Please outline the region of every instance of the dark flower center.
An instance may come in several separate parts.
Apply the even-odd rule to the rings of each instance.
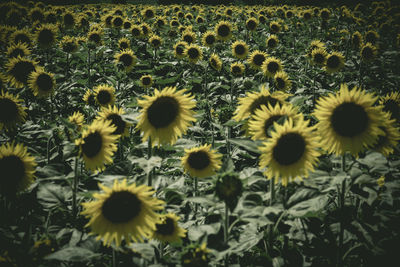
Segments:
[[[251,20],[247,22],[247,27],[248,29],[253,30],[255,29],[257,25],[255,21],[253,20]]]
[[[51,90],[53,87],[53,81],[51,76],[47,74],[43,73],[37,77],[36,83],[39,89],[39,90],[47,92]]]
[[[236,75],[241,73],[241,68],[238,66],[233,66],[232,71],[235,75],[236,73]]]
[[[236,54],[241,55],[243,55],[245,52],[245,47],[243,45],[239,44],[240,45],[236,45],[234,49]]]
[[[277,45],[277,41],[273,38],[272,38],[268,40],[268,47],[275,47]]]
[[[327,19],[329,18],[329,13],[326,11],[322,11],[321,13],[321,17],[326,20]]]
[[[338,106],[334,109],[330,120],[331,120],[332,127],[336,133],[342,136],[347,137],[353,137],[358,135],[362,133],[367,129],[369,121],[368,115],[362,106],[351,102],[345,102]]]
[[[35,71],[35,67],[31,62],[27,61],[18,61],[11,70],[10,72],[15,79],[19,82],[26,84],[29,76],[31,72]]]
[[[278,71],[279,67],[279,65],[276,61],[272,61],[268,63],[267,68],[270,73],[276,73],[274,72]]]
[[[306,145],[304,138],[300,134],[296,133],[288,133],[281,136],[273,149],[273,159],[281,165],[287,166],[295,163],[300,160],[303,155],[305,151]]]
[[[157,129],[159,128],[163,128],[167,127],[175,120],[178,115],[179,111],[179,104],[175,98],[167,96],[163,96],[154,101],[148,109],[147,113],[147,117],[151,125]]]
[[[161,45],[161,43],[159,39],[153,39],[152,41],[152,45],[155,47],[157,47]]]
[[[307,12],[305,13],[304,14],[304,18],[307,19],[307,20],[311,18],[311,14]]]
[[[113,25],[116,27],[121,27],[123,23],[123,20],[119,17],[115,18],[113,21]]]
[[[89,41],[91,41],[95,43],[99,43],[101,39],[100,35],[97,33],[93,33],[89,35]]]
[[[278,120],[284,116],[280,115],[274,115],[272,116],[266,120],[264,126],[264,130],[265,136],[270,137],[270,136],[269,132],[270,133],[272,129],[273,123],[278,121]]]
[[[139,36],[140,34],[140,29],[136,28],[132,28],[132,31],[131,32],[133,36]]]
[[[133,59],[131,55],[127,54],[122,54],[119,59],[119,61],[123,63],[125,67],[127,67],[131,66],[132,62],[133,64]]]
[[[331,55],[327,60],[327,63],[326,63],[329,68],[335,68],[339,67],[340,63],[340,61],[339,57],[335,55]]]
[[[38,10],[34,11],[31,15],[32,22],[33,21],[42,21],[44,18],[44,16],[42,12]]]
[[[220,25],[217,30],[218,35],[222,37],[226,37],[229,36],[230,32],[230,29],[228,25],[222,24],[224,25]]]
[[[359,35],[353,35],[352,42],[354,45],[359,45],[361,40]]]
[[[63,46],[62,47],[64,52],[69,53],[74,52],[77,48],[77,47],[76,43],[72,42],[68,42],[70,41],[63,43]]]
[[[198,49],[194,48],[189,48],[188,52],[187,52],[189,56],[189,58],[194,59],[195,59],[199,56],[199,52]]]
[[[148,26],[143,25],[142,27],[142,31],[144,35],[147,35],[149,31],[150,30],[146,27]]]
[[[373,51],[371,47],[366,46],[366,47],[363,48],[361,52],[363,58],[366,59],[371,59],[373,56]]]
[[[373,44],[375,43],[377,38],[375,34],[371,32],[369,33],[367,33],[365,37],[367,43],[368,42],[369,42]]]
[[[202,170],[208,167],[210,163],[210,159],[208,153],[203,151],[199,151],[190,153],[188,159],[188,163],[191,168],[198,170]]]
[[[19,56],[24,57],[25,55],[24,51],[23,50],[19,48],[15,48],[10,54],[10,56],[9,54],[10,58],[15,58]]]
[[[184,47],[180,45],[176,47],[176,51],[177,55],[182,55],[184,52]]]
[[[191,44],[193,41],[193,37],[190,35],[184,35],[184,36],[183,40],[189,44]]]
[[[278,32],[279,30],[279,26],[276,24],[272,24],[271,26],[271,30],[274,32]]]
[[[25,43],[29,45],[30,45],[31,41],[29,37],[24,33],[20,33],[15,36],[14,41],[16,43],[20,42]]]
[[[111,24],[113,17],[112,16],[108,16],[105,20],[105,21],[107,25],[111,25]]]
[[[15,192],[19,184],[23,179],[25,175],[25,168],[24,163],[21,158],[15,155],[8,155],[0,159],[0,171],[2,175],[2,179],[0,179],[0,190],[6,193],[10,193]]]
[[[285,88],[286,84],[285,80],[283,78],[279,77],[278,76],[275,80],[276,85],[278,89],[281,89]]]
[[[323,64],[325,60],[325,56],[321,53],[318,53],[314,54],[314,62],[318,64]]]
[[[54,34],[50,29],[42,29],[44,30],[40,31],[38,38],[38,42],[41,44],[46,45],[48,45],[55,41]]]
[[[74,19],[73,15],[69,14],[65,14],[64,17],[64,24],[70,26],[72,26],[74,23],[75,22]]]
[[[269,105],[267,104],[271,104],[272,107],[274,107],[278,101],[278,100],[270,96],[260,96],[252,103],[249,109],[250,113],[253,114],[254,114],[255,110],[260,109],[262,105],[267,106]]]
[[[120,135],[124,132],[126,125],[125,121],[124,121],[120,115],[116,114],[112,114],[108,116],[107,115],[107,120],[111,120],[112,121],[112,125],[116,127],[116,130],[112,133],[115,135]]]
[[[140,214],[142,202],[138,198],[136,195],[128,191],[119,191],[117,192],[113,192],[104,202],[102,206],[102,215],[109,221],[116,224],[122,223],[126,223],[136,217]]]
[[[97,131],[94,131],[96,132],[90,134],[84,138],[84,143],[82,146],[82,152],[89,158],[95,157],[101,150],[102,146],[103,146],[103,142],[101,134]]]
[[[142,77],[142,83],[145,85],[149,85],[151,81],[152,80],[148,77],[144,77],[143,79]]]
[[[175,20],[174,19],[171,23],[171,25],[175,27],[179,26],[179,22]]]
[[[120,44],[120,48],[123,49],[127,49],[129,47],[128,43],[124,41],[125,42],[121,42]]]
[[[147,18],[152,18],[154,16],[154,12],[151,10],[146,10],[145,15]]]
[[[174,220],[170,218],[167,217],[164,223],[162,224],[156,224],[156,230],[157,234],[168,236],[173,234],[175,229]]]
[[[131,22],[127,21],[126,22],[125,21],[123,25],[124,29],[130,29],[132,25]]]
[[[215,36],[213,35],[209,35],[207,36],[206,37],[206,43],[210,45],[214,44],[216,39],[215,40]]]
[[[111,96],[110,92],[109,92],[105,90],[100,90],[102,91],[98,92],[97,97],[98,102],[102,105],[108,104],[111,100]]]
[[[18,107],[16,103],[10,99],[8,98],[0,98],[0,122],[3,123],[9,123],[15,121],[18,115]]]
[[[253,58],[253,63],[257,66],[261,66],[265,60],[265,56],[262,54],[256,54]]]

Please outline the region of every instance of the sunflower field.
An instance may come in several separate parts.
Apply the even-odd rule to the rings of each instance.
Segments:
[[[400,7],[395,1],[364,2],[345,5],[334,3],[317,6],[263,1],[220,4],[189,3],[109,1],[51,1],[0,2],[0,266],[40,267],[45,266],[194,266],[314,266],[398,266],[400,238]]]

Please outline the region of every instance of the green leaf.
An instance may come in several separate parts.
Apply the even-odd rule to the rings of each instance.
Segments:
[[[101,254],[97,253],[95,253],[87,249],[80,247],[69,247],[62,249],[55,252],[43,258],[49,260],[69,261],[72,262],[87,262],[93,259],[97,258],[101,256]]]
[[[238,146],[246,150],[257,154],[261,154],[261,153],[258,148],[260,145],[261,147],[261,142],[253,141],[248,139],[232,138],[227,140],[229,141],[229,142]]]
[[[215,223],[207,225],[198,225],[189,227],[188,232],[188,236],[190,240],[195,241],[199,240],[202,236],[214,234],[217,234],[221,226],[221,223],[217,222],[218,223]]]
[[[138,164],[140,168],[144,170],[146,174],[150,173],[155,167],[159,167],[161,166],[162,158],[157,156],[154,156],[149,159],[143,158],[137,158],[135,159],[129,158],[132,164],[136,163]]]
[[[59,185],[55,184],[45,183],[47,184],[40,184],[37,194],[37,196],[39,203],[48,209],[52,209],[60,206],[64,206],[64,208],[66,208],[68,200],[71,197],[72,193],[70,188],[68,187],[63,187]]]
[[[328,200],[328,196],[326,195],[322,195],[317,197],[303,201],[295,205],[288,210],[288,213],[293,216],[298,218],[311,217],[317,217],[319,216],[321,212],[323,212],[327,204]]]

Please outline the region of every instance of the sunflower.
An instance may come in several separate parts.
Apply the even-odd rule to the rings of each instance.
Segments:
[[[395,120],[391,119],[390,118],[390,114],[386,112],[384,112],[385,116],[384,115],[385,121],[379,127],[384,133],[383,135],[379,135],[378,138],[377,142],[372,148],[372,149],[381,153],[386,157],[387,157],[394,152],[394,147],[396,147],[400,138],[400,131],[396,124]]]
[[[131,43],[129,39],[125,37],[118,39],[118,46],[120,50],[130,49],[131,45]]]
[[[211,47],[216,43],[217,39],[216,34],[212,31],[208,31],[204,33],[202,37],[202,43],[204,46]]]
[[[93,30],[88,32],[87,37],[88,42],[89,42],[96,45],[96,46],[100,46],[102,44],[102,40],[103,32],[99,30]]]
[[[162,222],[156,224],[156,229],[153,233],[151,238],[156,239],[162,242],[175,243],[180,243],[182,237],[183,239],[186,235],[186,230],[180,227],[179,228],[178,222],[180,218],[175,214],[171,213],[167,213],[169,214],[162,215],[161,220],[162,218]]]
[[[40,46],[44,48],[48,48],[52,46],[56,41],[58,28],[54,25],[50,24],[43,24],[36,30],[35,39],[39,46]]]
[[[311,57],[312,63],[318,66],[324,66],[327,60],[328,54],[324,48],[314,48],[311,53]]]
[[[24,57],[30,55],[31,53],[30,49],[29,49],[27,44],[25,43],[18,42],[17,44],[12,44],[7,48],[7,52],[6,53],[8,58],[14,58],[19,57],[17,56]]]
[[[186,47],[185,54],[190,63],[195,63],[200,60],[202,59],[202,50],[200,46],[193,44],[191,44]]]
[[[133,37],[137,38],[141,37],[143,33],[142,31],[142,27],[141,27],[138,25],[134,25],[130,28],[132,29],[130,30]]]
[[[122,137],[126,137],[129,136],[129,129],[132,125],[128,123],[123,119],[121,115],[125,114],[125,112],[122,108],[118,108],[115,106],[110,106],[106,107],[103,107],[101,111],[98,115],[96,119],[105,121],[107,120],[111,121],[111,126],[113,126],[117,128],[112,133],[113,135],[117,135]]]
[[[232,213],[237,205],[239,197],[243,194],[243,184],[238,174],[226,172],[219,176],[215,186],[215,193],[218,198],[222,201],[224,201],[231,211]]]
[[[143,132],[142,142],[143,142],[150,138],[153,146],[165,144],[174,144],[179,137],[186,132],[191,122],[197,121],[194,117],[195,112],[192,110],[196,105],[193,96],[185,94],[186,90],[176,91],[176,87],[167,87],[160,91],[156,89],[153,96],[144,96],[144,100],[138,100],[138,104],[142,109],[139,118],[139,124],[135,127]]]
[[[60,46],[62,50],[66,53],[73,53],[77,51],[78,49],[78,40],[74,37],[66,35],[61,39],[60,44]]]
[[[4,88],[4,91],[7,83],[7,78],[1,71],[0,74],[0,90],[1,92]]]
[[[187,31],[187,30],[183,32],[182,37],[182,41],[184,41],[189,44],[195,43],[196,39],[196,34],[194,32],[190,31]]]
[[[77,126],[78,131],[80,131],[83,126],[84,120],[84,116],[81,112],[77,111],[72,114],[72,115],[68,117],[69,122]]]
[[[151,19],[155,17],[155,12],[153,7],[149,6],[145,8],[142,12],[142,14],[143,18],[147,19]]]
[[[103,106],[113,105],[115,101],[115,88],[106,84],[103,84],[96,86],[94,89],[95,100],[98,105]]]
[[[289,78],[287,73],[283,71],[278,71],[274,76],[274,84],[277,89],[283,91],[287,91],[291,89],[291,82]]]
[[[152,30],[150,26],[146,23],[144,23],[140,24],[140,25],[142,33],[142,37],[144,37],[148,36],[152,34]]]
[[[279,40],[277,36],[278,35],[273,34],[271,35],[270,35],[266,41],[266,44],[267,48],[272,49],[276,48],[279,42]]]
[[[159,28],[160,28],[164,27],[167,23],[166,19],[164,18],[166,17],[160,16],[158,17],[157,17],[154,24]]]
[[[43,21],[45,17],[44,16],[44,11],[40,8],[36,7],[31,10],[30,11],[28,15],[31,20],[31,22],[41,22]]]
[[[15,30],[10,36],[10,42],[17,44],[18,42],[24,43],[29,46],[32,44],[32,36],[28,30],[22,29],[24,30]]]
[[[2,178],[0,180],[0,194],[12,196],[19,192],[26,190],[34,181],[34,177],[35,169],[36,165],[35,158],[31,156],[28,152],[26,147],[20,144],[15,144],[5,143],[0,148],[0,173],[2,174]]]
[[[361,48],[360,52],[361,60],[367,62],[374,60],[377,54],[377,48],[373,45],[370,43],[365,43]]]
[[[243,63],[239,62],[233,62],[235,63],[231,63],[230,70],[233,76],[234,76],[238,77],[243,75],[245,70],[245,67]]]
[[[210,58],[209,61],[210,66],[214,69],[218,71],[220,71],[222,68],[222,62],[220,58],[217,54],[213,53]]]
[[[271,94],[268,89],[267,90],[263,84],[259,92],[247,92],[245,97],[238,98],[239,105],[235,111],[233,119],[239,122],[255,114],[255,111],[263,106],[268,106],[269,103],[271,106],[275,106],[278,102],[282,104],[289,95],[279,91],[274,92]]]
[[[11,84],[12,85],[18,88],[23,88],[28,82],[28,78],[31,73],[32,72],[36,71],[37,67],[37,62],[34,61],[29,59],[18,56],[17,58],[11,58],[6,65],[7,69],[7,76],[8,80]]]
[[[130,49],[126,49],[114,55],[115,60],[115,64],[118,65],[120,64],[125,70],[127,72],[129,72],[133,67],[136,63],[137,59],[132,50]]]
[[[279,22],[275,21],[271,21],[269,27],[270,27],[270,31],[275,34],[280,32],[282,27],[281,28],[281,24]]]
[[[324,8],[320,11],[320,14],[319,14],[323,21],[324,19],[325,21],[329,19],[331,12],[328,10],[330,9]]]
[[[269,57],[263,62],[262,66],[262,70],[265,77],[266,76],[272,78],[274,77],[276,73],[283,70],[282,64],[280,60],[274,57]]]
[[[121,28],[123,25],[124,19],[120,16],[114,16],[112,20],[112,26],[115,28]]]
[[[142,75],[140,79],[140,83],[143,88],[148,88],[152,86],[153,82],[152,76],[150,75]]]
[[[379,34],[375,31],[374,30],[370,30],[365,33],[365,42],[368,42],[372,44],[373,45],[375,45],[377,42],[379,38]]]
[[[94,106],[96,103],[96,95],[92,90],[88,89],[87,89],[82,99],[87,105]]]
[[[182,41],[177,43],[174,46],[174,53],[175,57],[179,58],[180,59],[185,57],[185,52],[187,48],[188,44],[185,42]]]
[[[33,72],[29,75],[28,84],[29,87],[32,91],[35,96],[42,97],[47,97],[54,93],[54,89],[56,85],[54,77],[54,74],[46,72],[41,68],[38,68],[37,70]]]
[[[312,17],[312,15],[311,10],[306,10],[302,12],[302,18],[307,21],[311,19]]]
[[[65,12],[62,17],[63,25],[67,28],[72,28],[74,27],[76,22],[76,18],[74,14],[75,13],[69,12]]]
[[[326,63],[325,68],[326,72],[331,73],[337,72],[345,66],[345,59],[342,53],[336,52],[332,52],[332,53],[328,55],[326,59]]]
[[[185,172],[189,173],[190,176],[194,177],[203,178],[211,176],[215,174],[221,167],[221,159],[222,155],[211,149],[211,145],[205,145],[196,147],[189,149],[185,149],[185,154],[182,158],[181,161],[184,168]]]
[[[267,59],[268,55],[267,53],[257,50],[253,52],[249,55],[248,62],[253,69],[257,70],[261,70],[264,62]]]
[[[346,84],[342,84],[339,91],[335,95],[331,94],[318,100],[314,113],[315,117],[319,120],[317,128],[321,137],[321,146],[330,153],[334,153],[338,155],[343,155],[347,150],[353,155],[357,157],[358,153],[375,144],[379,135],[385,134],[379,127],[382,123],[382,114],[381,107],[372,107],[377,98],[370,94],[356,87],[351,90],[349,90]]]
[[[153,34],[149,39],[149,43],[150,43],[152,47],[156,49],[160,47],[162,43],[162,38],[158,36]]]
[[[326,48],[326,44],[319,40],[313,40],[310,44],[309,46],[307,55],[310,57],[311,57],[312,52],[314,49],[321,48],[325,50]]]
[[[379,102],[383,107],[383,111],[390,113],[391,119],[395,119],[395,120],[399,125],[400,121],[400,93],[398,92],[392,92],[382,97],[381,96]]]
[[[210,250],[206,248],[206,243],[202,243],[200,246],[199,244],[188,246],[190,247],[186,249],[181,256],[181,263],[183,267],[204,267],[209,266],[210,259],[209,258]]]
[[[233,56],[234,56],[239,59],[244,59],[247,57],[249,49],[248,45],[243,41],[238,41],[240,40],[236,41],[232,44],[232,52]]]
[[[353,33],[351,39],[351,43],[354,48],[358,49],[361,45],[363,42],[363,38],[360,32],[358,31],[357,31]]]
[[[116,129],[116,127],[112,126],[110,121],[102,121],[96,120],[89,126],[83,130],[82,137],[74,141],[79,148],[79,152],[83,159],[84,160],[86,169],[96,172],[101,171],[105,169],[105,164],[112,163],[112,157],[117,148],[116,142],[119,137],[118,135],[113,135],[113,133]]]
[[[136,242],[139,241],[143,242],[143,238],[149,238],[156,229],[156,224],[161,222],[160,215],[156,212],[163,209],[164,202],[151,196],[156,192],[151,187],[144,185],[138,186],[134,183],[128,186],[125,178],[121,183],[114,179],[113,187],[108,187],[102,184],[98,185],[104,192],[93,194],[94,201],[83,203],[84,210],[80,213],[91,219],[86,225],[86,227],[91,227],[91,233],[98,235],[97,240],[103,239],[103,245],[110,246],[113,242],[118,248],[121,244],[123,238],[129,246],[132,241]]]
[[[132,26],[132,22],[128,19],[125,19],[123,23],[123,29],[128,30],[130,30]]]
[[[249,132],[253,140],[265,140],[271,137],[271,133],[273,129],[274,122],[281,124],[289,118],[291,118],[295,124],[303,118],[302,114],[298,112],[297,108],[294,107],[290,104],[282,104],[278,103],[274,106],[268,104],[267,106],[263,105],[260,109],[255,110],[254,114],[249,121],[248,125],[249,127]]]
[[[23,101],[17,97],[19,96],[14,96],[8,93],[3,91],[0,95],[0,130],[4,129],[11,130],[15,128],[17,124],[20,124],[25,122],[27,114],[25,111],[26,108],[21,106],[19,103]]]
[[[215,33],[218,40],[225,41],[229,40],[232,36],[232,26],[230,22],[226,21],[220,21],[215,27]]]
[[[250,31],[255,31],[258,25],[258,20],[256,18],[252,17],[246,20],[246,28]]]

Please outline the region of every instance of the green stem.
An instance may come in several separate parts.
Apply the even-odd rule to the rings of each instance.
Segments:
[[[160,244],[160,252],[159,250],[160,258],[160,262],[162,258],[163,258],[164,252],[164,244],[162,241]]]
[[[152,144],[151,139],[149,136],[148,143],[148,152],[147,150],[148,154],[147,158],[149,161],[152,156]],[[152,170],[150,170],[147,175],[148,185],[148,186],[152,186]]]
[[[198,187],[198,178],[196,177],[194,177],[194,196],[197,197],[199,196]],[[196,201],[195,206],[195,214],[197,214],[198,207],[198,203]]]
[[[272,177],[270,180],[270,206],[272,206],[274,201],[275,195],[275,185],[274,180]]]
[[[88,48],[88,70],[87,68],[88,76],[88,84],[89,88],[91,87],[90,76],[90,69],[91,65],[90,54],[90,48]]]
[[[117,253],[114,248],[113,250],[112,248],[112,267],[116,267],[118,266],[117,257]]]
[[[342,259],[342,251],[344,235],[344,227],[343,216],[341,216],[340,219],[340,225],[339,240],[337,258],[337,266],[343,266]],[[341,212],[342,215],[343,213],[345,202],[346,180],[347,179],[342,180],[342,184],[340,192],[338,192],[339,202],[339,208]],[[345,155],[343,155],[342,158],[342,169],[345,173],[346,169],[345,160]]]
[[[225,203],[225,212],[224,229],[224,241],[226,245],[228,243],[229,233],[229,209],[227,203]]]
[[[75,159],[74,174],[73,186],[72,207],[72,216],[74,220],[75,220],[77,213],[77,192],[79,180],[78,173],[78,168],[79,160],[78,155]]]

